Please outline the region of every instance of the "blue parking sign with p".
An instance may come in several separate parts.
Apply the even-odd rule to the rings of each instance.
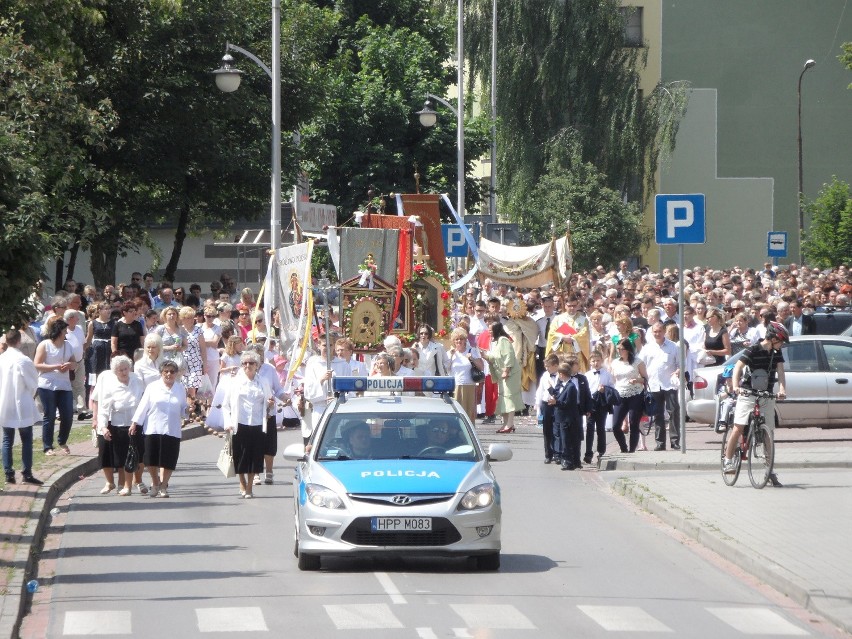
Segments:
[[[465,236],[464,232],[460,226],[456,224],[442,224],[441,228],[444,247],[445,257],[450,258],[465,258],[468,254],[469,248],[468,241]],[[471,230],[469,225],[468,230]]]
[[[706,240],[705,219],[705,194],[658,194],[655,198],[655,239],[657,244],[704,244]]]

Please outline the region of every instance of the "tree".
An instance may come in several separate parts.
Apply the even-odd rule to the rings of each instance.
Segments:
[[[844,53],[837,57],[841,62],[847,69],[852,70],[852,42],[845,42],[841,47]],[[851,82],[848,88],[852,90],[852,84]]]
[[[625,19],[618,0],[574,0],[570,2],[530,2],[526,0],[507,0],[497,3],[498,34],[497,39],[498,193],[500,208],[521,223],[529,213],[528,195],[548,169],[546,151],[551,140],[568,130],[580,146],[582,162],[595,165],[610,189],[643,206],[654,189],[654,177],[660,152],[673,149],[678,125],[686,107],[687,96],[683,84],[658,85],[649,95],[640,95],[637,70],[646,62],[647,48],[626,46],[624,38]],[[465,45],[472,70],[467,77],[490,86],[492,0],[472,0],[467,3]],[[612,253],[610,262],[621,257]]]
[[[341,206],[345,218],[364,202],[370,186],[383,193],[413,191],[415,166],[421,175],[422,190],[434,192],[452,191],[457,175],[455,122],[449,113],[433,131],[423,130],[415,113],[422,105],[427,93],[444,95],[452,81],[452,70],[444,66],[452,39],[446,20],[428,4],[411,0],[391,2],[350,1],[337,3],[340,13],[340,24],[325,67],[326,79],[325,99],[321,112],[303,127],[305,168],[313,179],[314,192],[321,198]],[[473,160],[487,149],[486,121],[471,118],[466,125],[466,176],[470,171]],[[466,202],[472,208],[480,198],[480,186],[472,178],[466,181]]]
[[[641,246],[649,240],[641,225],[641,211],[637,203],[625,203],[620,194],[607,186],[606,176],[600,173],[593,164],[582,160],[579,142],[567,132],[551,142],[547,151],[548,158],[545,172],[533,188],[524,204],[528,213],[521,219],[521,228],[528,237],[543,238],[563,235],[569,222],[573,247],[574,269],[592,269],[595,265],[610,263],[614,257],[638,252]]]
[[[9,18],[0,19],[0,173],[0,320],[5,324],[18,324],[23,317],[31,316],[33,308],[25,302],[42,273],[44,257],[58,253],[74,234],[73,217],[87,213],[86,202],[79,197],[79,186],[86,183],[96,184],[104,177],[90,161],[88,150],[103,146],[114,120],[108,103],[99,103],[90,108],[79,100],[64,63],[57,61],[51,52],[27,42],[27,34],[20,16],[9,6]]]
[[[852,191],[849,184],[840,180],[835,175],[830,184],[824,184],[816,199],[806,203],[805,210],[811,217],[811,223],[805,237],[803,245],[806,262],[825,268],[833,267],[842,263],[848,263],[852,252]]]

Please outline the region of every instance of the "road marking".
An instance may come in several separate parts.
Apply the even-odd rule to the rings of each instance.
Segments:
[[[387,595],[390,597],[392,603],[397,604],[406,604],[407,600],[401,594],[387,573],[381,572],[375,573],[377,579]]]
[[[420,628],[416,628],[417,636],[421,639],[437,639],[437,635],[431,628],[427,627],[422,627]]]
[[[804,636],[809,635],[807,631],[791,623],[775,612],[766,608],[706,608],[710,613],[743,634],[756,635],[769,635]]]
[[[261,608],[257,607],[226,607],[222,608],[195,608],[199,632],[247,632],[268,631]]]
[[[465,621],[467,628],[474,629],[488,628],[493,629],[536,629],[535,625],[515,607],[509,604],[504,605],[496,604],[451,604],[450,607]]]
[[[346,604],[342,605],[323,605],[326,612],[338,630],[369,629],[387,629],[404,628],[403,624],[396,618],[387,604]]]
[[[673,632],[668,627],[638,607],[628,606],[603,606],[581,605],[577,608],[606,630],[611,631],[638,632]]]
[[[453,636],[459,639],[472,639],[474,635],[470,633],[469,629],[465,628],[452,628]]]
[[[132,634],[130,611],[69,611],[65,613],[63,628],[63,635],[128,635]]]

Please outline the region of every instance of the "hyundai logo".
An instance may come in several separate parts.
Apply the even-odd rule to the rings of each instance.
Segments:
[[[391,498],[392,503],[399,505],[409,505],[412,501],[411,497],[407,495],[396,495]]]

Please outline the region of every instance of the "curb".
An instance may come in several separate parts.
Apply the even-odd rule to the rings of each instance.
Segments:
[[[703,521],[698,517],[673,505],[662,496],[655,493],[636,481],[628,478],[619,478],[612,484],[612,491],[631,501],[644,510],[729,561],[779,592],[789,597],[801,606],[818,614],[848,633],[852,633],[851,620],[838,617],[820,604],[820,591],[812,591],[800,584],[797,576],[779,564],[763,556],[753,549],[746,548],[735,539],[724,534],[716,527]],[[823,466],[805,466],[810,467],[827,467]]]
[[[628,459],[620,459],[604,458],[599,465],[599,471],[639,471],[662,470],[687,471],[716,471],[721,472],[719,461],[710,462],[703,460],[690,461],[686,460],[680,461],[645,462]],[[828,461],[807,461],[800,461],[780,462],[774,465],[774,469],[852,469],[852,461],[848,460]]]
[[[51,518],[50,511],[55,505],[61,495],[83,476],[87,477],[99,471],[100,467],[97,457],[93,457],[85,461],[55,473],[47,479],[34,498],[29,518],[22,536],[30,539],[29,544],[18,544],[13,561],[13,566],[24,566],[23,570],[15,568],[7,586],[7,592],[0,604],[0,638],[20,639],[19,631],[30,604],[31,596],[26,587],[26,582],[35,577],[46,528],[49,524]],[[196,424],[183,429],[181,435],[182,441],[187,441],[206,435],[206,429]]]

